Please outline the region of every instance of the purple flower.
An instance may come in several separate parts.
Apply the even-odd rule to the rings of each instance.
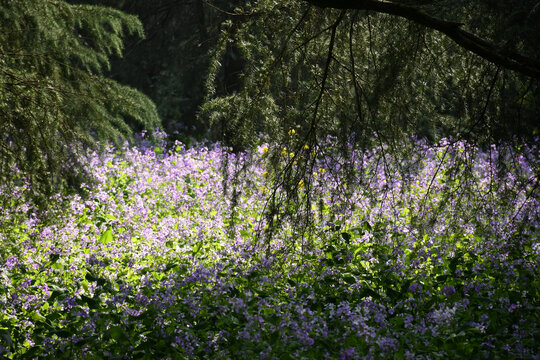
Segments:
[[[339,358],[340,360],[344,360],[353,359],[355,355],[355,348],[351,347],[340,352]]]
[[[404,327],[408,329],[412,329],[413,326],[412,323],[414,319],[414,318],[411,314],[407,314],[404,319]]]
[[[413,293],[417,292],[421,292],[422,290],[422,286],[420,284],[416,283],[411,283],[408,289],[409,292]]]
[[[7,270],[10,271],[16,266],[19,264],[19,261],[17,257],[13,255],[11,256],[9,256],[6,261],[5,264]]]
[[[452,286],[445,286],[441,292],[443,294],[447,296],[451,296],[451,295],[456,293],[456,291],[454,287]]]
[[[511,314],[512,313],[517,309],[521,307],[521,305],[519,302],[515,304],[511,304],[508,308],[508,310]]]

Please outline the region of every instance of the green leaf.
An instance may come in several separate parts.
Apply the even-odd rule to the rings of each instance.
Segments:
[[[109,227],[101,236],[99,240],[102,244],[107,244],[113,241],[113,238],[112,229]]]
[[[440,275],[436,277],[436,281],[440,283],[444,283],[449,277],[448,275]]]
[[[52,264],[56,263],[60,256],[59,254],[50,254],[49,257],[49,262]]]
[[[203,245],[203,241],[199,242],[193,246],[192,250],[192,254],[195,255],[200,251]]]
[[[46,320],[46,318],[41,315],[38,311],[35,311],[30,314],[30,318],[36,322],[45,322]]]
[[[79,302],[86,303],[90,309],[97,309],[100,307],[99,303],[96,299],[83,295],[81,295],[81,301]]]
[[[362,226],[362,229],[365,231],[371,231],[372,229],[372,227],[368,221],[365,221]]]
[[[365,270],[369,271],[371,267],[371,265],[369,261],[362,260],[364,261],[360,261],[360,264]]]
[[[355,259],[357,257],[359,253],[365,251],[366,247],[364,246],[359,246],[353,253],[353,258]]]
[[[168,264],[167,264],[164,270],[164,272],[167,272],[173,269],[173,270],[178,271],[180,268],[180,264],[176,263],[170,263]]]
[[[342,232],[341,235],[342,238],[348,243],[349,243],[351,238],[351,234],[350,234],[346,232]]]
[[[117,340],[121,339],[124,335],[124,331],[123,330],[120,326],[116,325],[115,325],[110,328],[110,333],[112,338],[116,340]]]
[[[106,218],[111,220],[116,221],[118,220],[114,215],[110,214],[106,214]]]
[[[272,308],[268,308],[268,307],[263,309],[263,313],[265,316],[269,316],[275,313],[275,310]]]

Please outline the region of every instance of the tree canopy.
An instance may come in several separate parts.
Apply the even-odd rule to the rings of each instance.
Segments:
[[[204,82],[210,60],[209,55],[219,39],[223,21],[231,17],[235,6],[242,5],[243,1],[232,2],[223,0],[204,1],[178,0],[156,0],[152,1],[138,0],[125,1],[95,0],[70,0],[71,3],[84,3],[102,6],[112,6],[126,13],[135,15],[140,19],[147,37],[143,39],[136,36],[127,36],[125,43],[126,49],[123,57],[112,59],[110,77],[122,83],[137,88],[152,99],[156,106],[164,128],[171,137],[179,137],[186,142],[190,135],[199,139],[206,135],[207,123],[197,120],[197,113],[205,97]],[[230,47],[222,61],[222,65],[226,68],[234,67],[239,58]],[[219,85],[224,88],[224,84]]]
[[[405,82],[411,89],[402,89],[403,98],[428,88],[435,94],[423,101],[425,110],[431,107],[441,108],[442,114],[425,112],[424,119],[408,129],[420,135],[434,138],[446,135],[469,137],[476,135],[487,141],[485,128],[490,122],[489,138],[498,139],[519,136],[533,137],[538,98],[537,74],[539,53],[538,5],[533,1],[458,1],[448,2],[435,0],[357,1],[243,1],[232,3],[225,1],[116,1],[91,0],[82,2],[111,5],[140,17],[149,36],[147,40],[129,39],[127,58],[114,61],[111,76],[148,94],[156,103],[166,129],[206,137],[206,129],[213,128],[213,139],[222,139],[221,132],[234,134],[233,138],[257,138],[264,125],[242,125],[256,129],[255,134],[238,133],[237,129],[226,130],[227,126],[216,120],[230,108],[239,106],[240,97],[218,103],[230,96],[257,92],[261,97],[247,99],[260,104],[259,108],[277,106],[281,112],[288,112],[277,98],[281,84],[271,81],[264,84],[268,91],[248,81],[251,72],[255,78],[263,79],[267,71],[284,73],[291,68],[292,52],[312,58],[326,58],[331,32],[331,19],[336,19],[344,9],[343,21],[336,28],[336,40],[329,69],[331,79],[336,73],[336,54],[350,54],[347,35],[352,22],[355,74],[360,87],[349,95],[349,104],[363,105],[364,119],[367,113],[367,101],[360,88],[366,93],[375,88],[377,101],[369,103],[373,111],[382,111],[386,91],[380,83],[393,81],[392,76],[408,77]],[[464,130],[463,112],[469,119],[476,116],[474,129]],[[319,80],[306,74],[303,80],[314,92]],[[448,108],[453,108],[451,115],[460,120],[458,127],[448,123]],[[304,67],[309,73],[310,62],[294,64],[294,71]],[[340,60],[341,65],[351,70],[350,56]],[[410,83],[421,76],[424,85]],[[364,76],[368,73],[377,78],[374,82]],[[378,119],[380,129],[389,127]],[[305,111],[300,104],[294,111]],[[499,108],[497,116],[489,110]],[[235,109],[232,118],[240,116]],[[261,57],[252,59],[257,51]],[[360,102],[355,100],[356,94],[360,95]],[[415,111],[408,103],[408,111]],[[267,134],[275,134],[274,128]]]
[[[314,116],[324,119],[328,113],[330,124],[321,126],[326,131],[336,127],[345,112],[350,124],[362,128],[370,138],[372,132],[387,129],[395,133],[399,129],[430,137],[452,136],[458,138],[492,141],[514,136],[531,136],[535,130],[534,123],[538,116],[538,84],[536,79],[539,37],[535,35],[538,22],[534,2],[505,4],[493,12],[482,0],[472,5],[467,2],[455,2],[451,5],[432,1],[413,6],[408,2],[370,1],[330,1],[284,2],[260,1],[244,9],[242,26],[230,27],[222,43],[233,43],[240,47],[247,64],[243,75],[244,87],[242,92],[218,106],[220,96],[212,98],[202,107],[209,110],[209,118],[216,119],[221,110],[230,125],[246,111],[252,119],[257,103],[262,104],[259,118],[265,118],[255,128],[259,131],[272,124],[270,112],[273,107],[279,114],[282,134],[286,134],[291,126],[310,128],[301,122],[311,116],[297,116],[293,113],[320,112]],[[513,17],[504,15],[511,5],[518,14]],[[458,21],[470,22],[469,30],[464,30]],[[240,110],[233,103],[246,103],[246,110]],[[331,7],[331,9],[312,8],[309,4]],[[517,23],[518,15],[524,16],[525,21]],[[484,27],[480,27],[482,17],[486,17]],[[225,108],[232,108],[230,113],[223,112]],[[436,18],[445,13],[446,19]],[[499,20],[502,26],[493,26]],[[208,91],[213,94],[212,83]]]
[[[540,62],[535,58],[531,58],[515,52],[511,48],[485,40],[468,31],[462,29],[463,23],[454,21],[442,20],[429,14],[423,10],[427,5],[436,6],[437,1],[421,2],[415,6],[406,2],[394,1],[364,0],[360,1],[350,0],[305,0],[311,4],[325,8],[360,10],[370,10],[381,13],[402,17],[427,27],[441,32],[453,40],[459,45],[493,63],[538,79],[540,78]],[[538,19],[538,3],[532,3],[529,8],[525,7],[516,10],[525,12],[524,17],[527,22],[532,19]],[[524,4],[520,0],[519,4]]]
[[[120,56],[123,48],[122,40],[125,33],[143,36],[143,29],[139,19],[111,8],[85,5],[72,5],[60,0],[16,0],[0,2],[0,178],[3,184],[18,181],[27,182],[31,191],[37,195],[57,191],[63,183],[82,181],[83,169],[80,162],[83,149],[101,139],[118,140],[130,134],[133,126],[154,127],[159,125],[159,120],[153,103],[139,91],[111,80],[104,75],[110,64],[110,56]]]

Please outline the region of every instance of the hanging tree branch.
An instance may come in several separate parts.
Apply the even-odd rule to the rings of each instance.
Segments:
[[[326,8],[366,10],[402,17],[432,29],[434,29],[448,36],[460,46],[499,66],[516,71],[533,78],[540,79],[540,61],[533,59],[511,51],[504,50],[495,44],[481,38],[461,28],[461,23],[443,20],[436,18],[413,6],[403,4],[390,1],[368,0],[304,0],[315,6]]]

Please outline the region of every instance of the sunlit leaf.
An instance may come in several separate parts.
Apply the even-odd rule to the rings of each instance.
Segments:
[[[103,232],[99,240],[101,244],[107,244],[113,241],[113,235],[112,230],[110,227],[104,232]]]

